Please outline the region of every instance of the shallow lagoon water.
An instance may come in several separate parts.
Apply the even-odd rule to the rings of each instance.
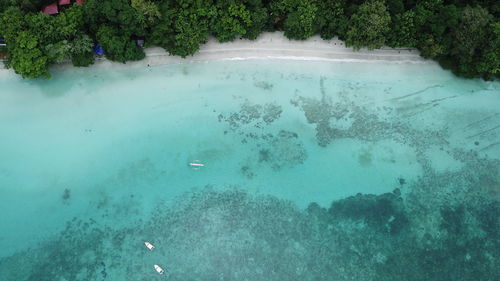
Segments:
[[[500,280],[500,220],[500,83],[459,79],[430,62],[421,64],[275,61],[220,61],[131,68],[56,69],[53,80],[22,80],[9,74],[1,77],[0,112],[0,280],[179,280]],[[159,263],[169,274],[159,277],[151,267]],[[152,241],[158,250],[148,253],[142,241]],[[206,166],[195,170],[187,165],[197,159]]]

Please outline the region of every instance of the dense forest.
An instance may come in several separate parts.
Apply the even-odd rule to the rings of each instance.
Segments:
[[[143,50],[134,39],[145,38],[146,46],[161,46],[171,54],[184,57],[194,54],[210,35],[222,42],[230,41],[240,37],[254,39],[263,31],[284,31],[285,36],[293,40],[304,40],[316,34],[327,40],[337,36],[355,49],[364,48],[375,49],[383,46],[398,47],[414,47],[419,49],[423,57],[437,60],[442,66],[463,77],[478,77],[492,79],[500,77],[500,1],[496,0],[295,0],[86,0],[82,6],[77,3],[60,7],[58,15],[50,15],[41,12],[41,8],[58,1],[54,0],[0,0],[0,37],[5,39],[6,45],[0,51],[7,55],[6,65],[25,78],[49,77],[49,65],[70,59],[75,66],[88,66],[94,62],[93,48],[98,42],[108,59],[120,62],[143,59],[145,55]]]

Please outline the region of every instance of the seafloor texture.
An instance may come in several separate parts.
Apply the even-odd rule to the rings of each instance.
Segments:
[[[333,280],[500,280],[500,85],[496,82],[457,79],[433,64],[404,64],[265,61],[230,62],[225,61],[129,69],[89,69],[60,71],[52,81],[23,81],[11,76],[0,77],[2,88],[0,95],[0,280],[60,281],[65,280],[256,280]],[[160,264],[168,273],[158,276],[152,264]],[[206,165],[194,170],[186,164],[195,160]],[[150,253],[142,242],[151,241],[157,248]]]

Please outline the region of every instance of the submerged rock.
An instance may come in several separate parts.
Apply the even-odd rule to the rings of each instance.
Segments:
[[[408,219],[404,209],[403,201],[400,195],[399,189],[392,193],[386,193],[381,195],[359,194],[332,203],[329,212],[334,219],[342,219],[347,218],[357,220],[362,220],[374,229],[381,232],[393,234],[397,234],[405,228],[408,224]]]
[[[66,189],[68,188],[64,189],[63,196],[62,194],[62,199],[65,201],[69,200],[71,196],[71,192],[70,189]]]

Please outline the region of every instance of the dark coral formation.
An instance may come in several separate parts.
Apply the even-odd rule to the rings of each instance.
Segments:
[[[500,212],[500,203],[496,201],[489,201],[480,206],[466,206],[466,204],[457,206],[441,206],[441,214],[438,218],[440,222],[438,232],[433,234],[427,233],[421,238],[416,238],[414,243],[405,243],[402,248],[395,252],[378,270],[382,280],[421,280],[424,275],[426,280],[498,280],[500,276],[498,269],[500,265],[499,259],[500,243],[498,239],[500,232],[499,218]]]
[[[256,128],[261,128],[272,123],[280,117],[282,113],[282,107],[273,103],[263,104],[265,105],[256,104],[252,104],[246,100],[241,106],[240,111],[231,113],[227,116],[221,113],[218,116],[219,123],[223,121],[229,124],[231,129],[236,131],[246,126],[250,126]]]
[[[254,86],[261,89],[270,91],[272,90],[274,85],[269,82],[263,81],[256,81],[255,83],[254,81]]]
[[[298,138],[298,134],[288,131],[282,130],[276,135],[269,134],[260,137],[257,142],[258,146],[258,162],[268,164],[273,170],[277,171],[286,168],[294,167],[294,166],[302,164],[307,158],[307,152],[302,143]]]
[[[64,189],[62,197],[63,200],[65,201],[69,200],[71,196],[71,192],[70,189],[66,188],[67,189]]]
[[[447,144],[445,138],[446,134],[445,130],[436,131],[428,130],[418,130],[414,129],[408,124],[399,121],[382,119],[376,114],[371,113],[360,106],[346,100],[335,102],[327,95],[325,94],[319,99],[300,97],[290,100],[292,104],[302,109],[308,122],[316,125],[316,137],[319,146],[326,146],[336,139],[349,138],[353,138],[368,141],[378,141],[386,139],[391,139],[423,150],[432,145],[440,145]],[[342,97],[342,92],[337,94]]]
[[[159,206],[149,221],[139,222],[131,228],[115,229],[97,225],[92,221],[73,220],[59,237],[36,250],[28,251],[0,260],[0,277],[4,280],[114,280],[127,276],[128,280],[143,280],[156,277],[150,263],[162,263],[168,272],[170,280],[332,280],[500,280],[500,254],[499,227],[500,203],[483,198],[482,205],[454,205],[443,202],[436,213],[418,213],[401,196],[399,190],[381,195],[357,195],[333,202],[330,208],[324,208],[312,202],[306,210],[299,210],[293,203],[270,196],[254,196],[239,190],[217,191],[209,187],[201,192],[187,194],[174,205]],[[419,233],[422,219],[437,222],[436,232]],[[153,240],[157,249],[150,253],[141,245],[144,239]],[[26,260],[30,260],[29,271],[20,270]]]
[[[272,125],[275,121],[279,119],[282,113],[282,107],[273,103],[269,103],[262,105],[256,104],[252,104],[247,101],[241,105],[240,111],[231,113],[227,116],[219,113],[218,118],[220,122],[226,122],[230,128],[230,132],[242,136],[242,143],[254,146],[253,151],[255,151],[256,159],[250,163],[244,163],[241,168],[242,174],[248,178],[252,178],[256,175],[252,171],[256,164],[263,164],[268,166],[276,172],[284,168],[290,168],[302,164],[307,158],[307,152],[297,133],[285,130],[274,129],[279,133],[269,133],[264,130]],[[227,134],[226,130],[223,134]]]
[[[400,195],[400,191],[397,189],[392,193],[388,193],[377,196],[375,195],[365,195],[359,194],[334,202],[329,210],[330,213],[333,217],[348,218],[356,220],[362,220],[372,228],[384,233],[397,234],[408,225],[408,219],[405,213],[402,199]]]

